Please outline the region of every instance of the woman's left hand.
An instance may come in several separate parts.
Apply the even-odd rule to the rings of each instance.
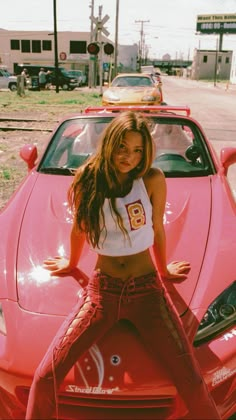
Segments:
[[[186,279],[189,272],[190,272],[191,266],[189,262],[185,261],[173,261],[167,265],[167,274],[164,278],[167,280],[175,280],[173,279],[180,280],[184,280]]]
[[[75,267],[73,267],[69,264],[69,260],[67,258],[59,256],[56,256],[56,257],[48,259],[44,261],[44,268],[45,268],[50,271],[51,271],[51,275],[66,274],[70,274]]]

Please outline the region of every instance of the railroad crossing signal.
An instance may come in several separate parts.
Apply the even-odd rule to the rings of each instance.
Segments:
[[[99,43],[94,42],[90,43],[87,47],[87,51],[89,52],[89,54],[93,55],[97,55],[99,53],[100,49],[98,44]]]
[[[98,54],[100,50],[100,43],[98,42],[93,42],[89,44],[88,43],[87,49],[88,53],[92,55],[98,55]],[[114,46],[113,45],[109,43],[105,43],[104,46],[104,52],[106,55],[110,55],[113,54],[114,50]]]
[[[95,29],[93,30],[92,35],[95,36],[97,32],[98,31],[102,31],[105,36],[109,36],[110,34],[104,26],[105,24],[109,19],[110,18],[109,15],[105,15],[102,19],[101,21],[98,17],[96,19],[93,15],[92,18],[90,15],[90,18],[94,24],[95,25]]]
[[[104,50],[105,54],[109,55],[113,54],[114,50],[114,46],[110,43],[106,43],[104,46]]]

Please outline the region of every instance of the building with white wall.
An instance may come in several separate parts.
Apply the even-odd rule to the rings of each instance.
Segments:
[[[12,31],[0,29],[0,65],[6,66],[9,71],[13,73],[16,71],[17,64],[22,63],[27,64],[54,65],[55,61],[54,38],[54,34],[47,31]],[[74,32],[66,31],[57,33],[58,55],[59,65],[67,69],[79,69],[83,71],[87,74],[89,67],[89,63],[92,57],[87,53],[87,47],[91,40],[90,32]],[[127,71],[136,71],[136,63],[138,47],[135,43],[133,46],[118,46],[118,55],[117,60],[119,69],[124,66]],[[105,63],[111,61],[111,57],[103,53],[102,60]],[[101,40],[102,45],[107,42],[112,43],[109,39],[102,35]]]
[[[195,51],[191,68],[191,78],[195,80],[205,79],[206,80],[212,80],[216,79],[229,81],[231,78],[231,73],[233,52],[231,51],[204,50],[200,50],[196,49]]]
[[[236,51],[233,52],[232,60],[231,73],[230,78],[230,82],[234,84],[236,84]]]

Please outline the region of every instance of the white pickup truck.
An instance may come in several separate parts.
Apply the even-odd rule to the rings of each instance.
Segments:
[[[9,89],[12,91],[16,91],[17,87],[17,77],[10,74],[9,71],[3,68],[0,68],[0,89]]]

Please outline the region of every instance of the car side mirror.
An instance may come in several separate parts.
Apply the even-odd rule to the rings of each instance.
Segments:
[[[38,153],[37,148],[35,145],[27,144],[20,149],[20,157],[26,162],[29,172],[36,164],[36,160],[38,156]]]
[[[229,166],[235,163],[236,163],[236,148],[230,147],[225,147],[227,148],[223,148],[220,153],[220,159],[221,165],[223,169],[224,174],[227,175],[228,170]]]

